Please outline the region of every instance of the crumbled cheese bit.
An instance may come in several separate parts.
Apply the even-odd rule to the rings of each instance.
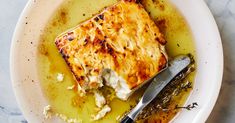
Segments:
[[[93,117],[93,120],[98,120],[104,117],[107,113],[111,111],[111,108],[107,105],[105,105],[98,113],[97,115],[91,117]]]
[[[69,86],[68,85],[67,90],[73,90],[75,87],[75,85],[71,85],[73,86]]]
[[[56,116],[60,118],[64,121],[68,123],[82,123],[82,120],[75,119],[69,118],[66,116],[65,115],[56,113]]]
[[[81,121],[79,121],[76,119],[68,119],[67,122],[70,123],[81,123]]]
[[[52,114],[53,113],[50,105],[46,105],[48,106],[45,106],[43,110],[43,114],[46,119],[51,118]]]
[[[96,106],[100,108],[106,104],[106,101],[103,95],[96,91],[94,93]]]
[[[84,89],[78,84],[77,89],[79,96],[83,97],[86,93]]]
[[[102,77],[100,76],[88,76],[89,80],[89,84],[90,88],[96,88],[104,86],[103,85]]]
[[[58,73],[57,76],[57,81],[62,82],[64,79],[64,74],[60,73]]]
[[[116,117],[116,121],[119,121],[121,117],[121,115],[119,115]]]

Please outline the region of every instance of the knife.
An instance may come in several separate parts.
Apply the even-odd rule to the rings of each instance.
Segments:
[[[169,62],[168,67],[153,78],[153,80],[145,91],[142,97],[137,105],[119,122],[121,123],[133,123],[140,112],[145,107],[156,97],[165,86],[183,70],[189,65],[190,65],[191,61],[189,57],[182,55],[184,56],[179,56]]]

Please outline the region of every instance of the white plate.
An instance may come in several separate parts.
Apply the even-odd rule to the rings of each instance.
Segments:
[[[188,23],[195,39],[197,58],[197,71],[195,84],[192,92],[186,103],[198,102],[199,107],[189,111],[183,110],[174,118],[172,122],[181,123],[198,123],[205,122],[211,111],[216,101],[220,89],[223,71],[223,56],[221,40],[215,21],[204,1],[200,0],[171,0],[174,5],[178,8]],[[49,19],[54,12],[63,1],[64,0],[30,0],[24,10],[17,24],[12,42],[10,62],[11,72],[11,76],[16,97],[19,105],[25,117],[29,122],[38,123],[45,122],[42,113],[43,112],[43,108],[47,103],[40,88],[36,67],[36,49],[39,42],[40,31],[44,28]],[[27,19],[28,24],[25,24]],[[48,120],[47,122],[53,122]]]

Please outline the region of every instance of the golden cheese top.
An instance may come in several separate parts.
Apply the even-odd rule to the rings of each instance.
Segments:
[[[80,24],[74,28],[62,34],[56,38],[56,45],[73,73],[79,85],[86,89],[99,87],[96,81],[102,81],[101,74],[104,69],[111,69],[124,79],[131,90],[142,84],[146,80],[150,78],[164,68],[167,62],[167,58],[164,52],[164,46],[166,42],[163,37],[158,28],[143,7],[139,4],[132,0],[122,0],[114,5],[104,9],[101,13],[86,21]]]

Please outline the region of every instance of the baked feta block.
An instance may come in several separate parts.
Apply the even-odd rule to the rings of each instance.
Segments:
[[[86,90],[99,88],[105,85],[112,87],[115,91],[118,98],[125,100],[129,97],[131,93],[141,86],[149,79],[154,76],[166,66],[167,60],[167,56],[165,52],[165,47],[166,42],[162,34],[160,33],[158,28],[145,10],[142,5],[133,0],[119,0],[116,4],[106,8],[100,13],[96,15],[92,18],[65,32],[57,37],[55,43],[59,51],[70,68],[77,81],[79,89],[85,92]]]

